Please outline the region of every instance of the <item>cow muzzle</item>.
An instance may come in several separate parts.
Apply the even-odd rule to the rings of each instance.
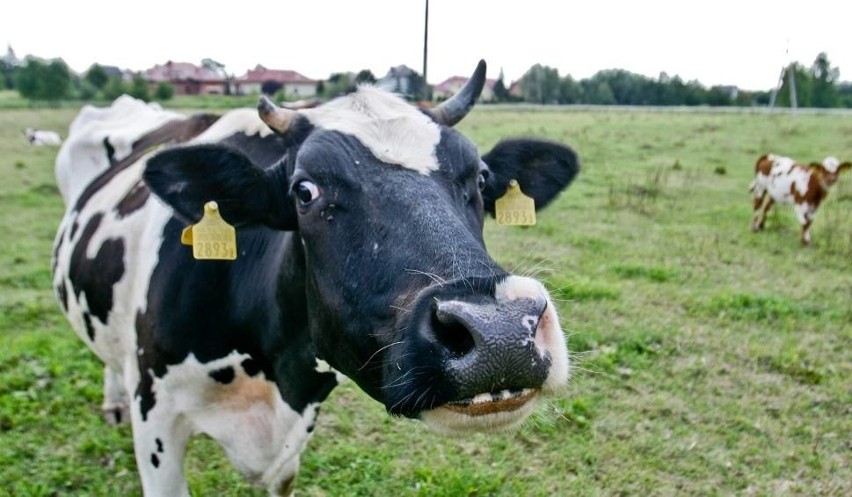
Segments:
[[[516,428],[534,411],[538,400],[566,383],[568,376],[568,357],[564,339],[554,307],[544,287],[535,280],[511,276],[498,285],[494,296],[472,295],[442,299],[440,293],[431,297],[433,302],[427,315],[420,318],[419,335],[430,343],[441,364],[442,375],[452,395],[439,405],[420,412],[420,418],[436,431],[451,434],[475,431],[501,431]]]

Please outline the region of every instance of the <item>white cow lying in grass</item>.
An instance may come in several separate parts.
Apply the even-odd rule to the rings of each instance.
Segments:
[[[33,128],[26,128],[23,132],[30,144],[34,146],[54,145],[59,146],[62,142],[60,136],[57,132],[46,130],[41,130]]]

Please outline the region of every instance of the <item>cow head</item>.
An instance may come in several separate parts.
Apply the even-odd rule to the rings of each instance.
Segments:
[[[822,185],[827,188],[833,185],[838,180],[840,172],[852,168],[852,163],[847,161],[842,163],[836,158],[832,156],[828,156],[821,163],[817,162],[812,162],[810,165],[812,171],[815,171]]]
[[[386,406],[389,413],[420,418],[441,432],[513,428],[533,410],[534,400],[565,385],[569,372],[568,354],[555,308],[541,282],[507,273],[488,256],[482,237],[484,218],[513,177],[541,208],[570,183],[578,170],[576,154],[562,145],[536,140],[505,140],[481,158],[472,142],[451,127],[469,111],[482,88],[486,66],[482,61],[466,86],[454,97],[435,109],[419,110],[397,96],[369,86],[313,109],[281,109],[262,97],[259,106],[260,117],[286,143],[287,153],[271,169],[261,169],[239,152],[215,144],[165,150],[148,161],[145,177],[152,189],[185,218],[198,219],[205,201],[217,200],[224,218],[235,225],[258,225],[297,232],[298,248],[304,256],[304,281],[310,335],[321,357]]]

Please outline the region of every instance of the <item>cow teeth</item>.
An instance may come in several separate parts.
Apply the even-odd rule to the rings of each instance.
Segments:
[[[519,390],[504,390],[497,392],[482,393],[468,399],[452,402],[455,405],[465,406],[478,405],[495,402],[499,402],[529,396],[535,391],[532,389],[526,388]]]

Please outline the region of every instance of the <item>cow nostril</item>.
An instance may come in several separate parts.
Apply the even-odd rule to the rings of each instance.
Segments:
[[[439,312],[433,312],[431,320],[431,326],[436,340],[452,354],[457,357],[461,357],[471,352],[475,346],[473,337],[467,327],[453,316]]]

